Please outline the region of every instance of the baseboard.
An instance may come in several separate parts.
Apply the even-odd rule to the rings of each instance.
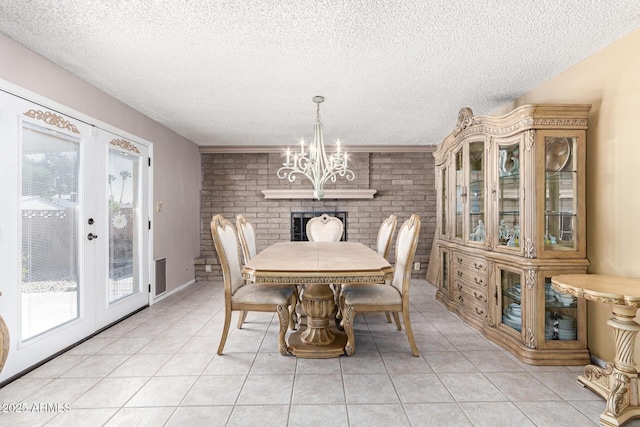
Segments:
[[[604,368],[606,367],[607,362],[593,355],[591,355],[590,358],[592,363],[601,367]]]
[[[194,279],[170,291],[165,292],[162,294],[155,297],[150,303],[150,305],[152,305],[159,302],[164,299],[182,290],[195,283],[197,281]]]

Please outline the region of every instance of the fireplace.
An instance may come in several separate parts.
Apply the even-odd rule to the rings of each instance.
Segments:
[[[313,212],[291,212],[290,228],[291,232],[291,241],[308,241],[308,238],[306,234],[306,227],[307,223],[311,218],[327,214],[327,215],[339,218],[342,222],[344,227],[341,241],[347,241],[347,211],[315,211]]]

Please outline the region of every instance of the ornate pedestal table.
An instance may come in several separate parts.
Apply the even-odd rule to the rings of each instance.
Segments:
[[[304,285],[302,305],[307,317],[307,326],[290,335],[288,339],[288,350],[295,356],[305,358],[328,358],[343,355],[346,342],[346,334],[333,327],[334,320],[331,316],[335,308],[334,294],[330,284],[357,283],[382,283],[392,278],[393,268],[385,258],[363,244],[354,242],[281,242],[268,247],[247,262],[242,271],[244,279],[266,286],[291,285]]]
[[[638,373],[635,367],[634,346],[636,335],[640,330],[640,326],[634,319],[637,310],[640,306],[640,279],[628,278],[591,274],[573,274],[552,277],[552,285],[557,291],[584,298],[588,300],[610,304],[614,316],[607,322],[614,330],[616,351],[613,364],[607,363],[605,368],[593,365],[586,366],[582,375],[578,376],[578,381],[605,399],[606,407],[600,418],[601,423],[608,426],[620,426],[631,419],[640,417],[640,405],[638,393]]]

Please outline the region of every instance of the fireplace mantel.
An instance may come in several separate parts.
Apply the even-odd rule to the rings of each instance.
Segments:
[[[372,199],[377,190],[365,189],[324,189],[324,199]],[[264,195],[265,199],[313,199],[313,189],[267,189],[261,191]]]

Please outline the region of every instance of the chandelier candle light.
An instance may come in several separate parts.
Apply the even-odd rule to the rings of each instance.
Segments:
[[[349,181],[353,181],[355,177],[354,172],[348,169],[348,157],[346,152],[342,153],[339,138],[336,142],[336,153],[327,156],[325,149],[323,137],[322,126],[320,119],[320,103],[324,102],[324,97],[320,96],[315,96],[312,101],[317,104],[317,111],[316,122],[314,128],[314,138],[313,142],[309,144],[308,151],[305,151],[305,143],[304,139],[300,139],[300,153],[293,153],[293,162],[291,162],[291,150],[287,147],[286,159],[286,163],[278,170],[277,174],[280,179],[286,178],[290,182],[294,182],[298,174],[306,177],[313,183],[314,189],[314,196],[317,200],[321,200],[324,196],[324,184],[329,180],[336,182],[336,176],[344,177]]]

